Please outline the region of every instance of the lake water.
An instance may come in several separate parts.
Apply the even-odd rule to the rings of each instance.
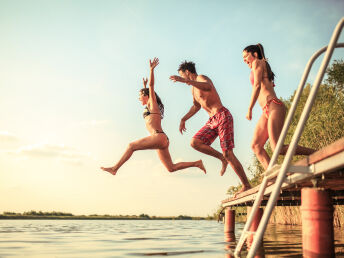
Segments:
[[[235,248],[235,237],[231,235],[224,238],[223,224],[215,221],[163,220],[0,220],[0,257],[124,257],[136,257],[151,256],[156,257],[175,256],[179,258],[207,257],[211,258],[220,257],[231,257],[231,248]],[[302,255],[301,232],[301,227],[293,226],[279,226],[269,226],[264,239],[264,249],[265,257],[298,257]],[[338,257],[344,254],[344,237],[343,230],[335,230],[336,250]],[[244,226],[244,223],[237,223],[235,233],[237,241]]]

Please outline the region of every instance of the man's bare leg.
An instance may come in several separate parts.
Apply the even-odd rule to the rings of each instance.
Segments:
[[[222,168],[220,174],[222,175],[225,173],[228,163],[223,154],[217,151],[210,146],[205,144],[200,140],[195,138],[192,138],[191,145],[194,149],[203,153],[214,157],[218,159],[222,162]]]
[[[241,190],[236,194],[238,194],[247,190],[251,188],[245,172],[240,162],[236,157],[234,154],[233,150],[228,150],[224,151],[224,156],[235,172],[238,176],[243,186]],[[222,173],[221,177],[223,175]]]

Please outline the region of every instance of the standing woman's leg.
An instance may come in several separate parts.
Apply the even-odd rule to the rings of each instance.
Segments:
[[[165,143],[161,141],[159,135],[152,135],[135,141],[130,143],[127,148],[126,150],[120,159],[113,167],[109,167],[107,168],[101,167],[101,169],[110,173],[114,175],[116,175],[118,169],[132,156],[133,152],[138,150],[153,149],[157,149],[163,147]]]
[[[274,151],[278,141],[280,135],[283,128],[286,112],[286,108],[284,105],[280,105],[273,102],[271,102],[268,108],[269,108],[268,128],[268,132],[270,144],[272,151]],[[287,148],[288,147],[284,145],[281,150],[281,154],[285,152],[286,152]]]
[[[253,139],[252,140],[251,147],[255,154],[258,159],[264,168],[266,170],[268,166],[270,161],[270,158],[264,148],[264,146],[269,137],[268,130],[268,121],[266,117],[265,117],[263,113],[259,120],[254,131]]]
[[[179,162],[175,164],[172,161],[169,151],[168,147],[167,147],[163,149],[158,149],[157,152],[160,159],[163,164],[167,169],[170,172],[175,172],[175,171],[184,169],[192,167],[197,167],[204,171],[205,174],[206,172],[206,170],[203,164],[202,160],[200,160],[192,162]]]
[[[270,144],[273,151],[274,151],[278,141],[280,135],[283,128],[285,116],[286,114],[286,109],[284,105],[279,105],[272,102],[269,107],[269,116],[268,125]],[[312,154],[316,150],[305,147],[297,145],[295,152],[296,155],[308,155]],[[280,152],[281,155],[285,155],[288,149],[289,145],[283,145],[283,146]]]

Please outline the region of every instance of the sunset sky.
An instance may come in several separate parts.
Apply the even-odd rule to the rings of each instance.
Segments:
[[[192,105],[190,86],[171,82],[169,76],[175,74],[180,63],[185,60],[196,62],[197,72],[211,78],[224,104],[234,116],[235,140],[235,153],[247,172],[253,156],[250,145],[255,124],[262,112],[256,104],[251,122],[245,119],[251,92],[249,69],[242,59],[242,51],[247,45],[261,43],[276,77],[276,94],[287,99],[295,90],[308,60],[314,52],[328,44],[334,28],[344,13],[344,1],[296,1],[224,1],[80,1],[34,1],[0,0],[0,212],[8,211],[21,212],[33,210],[70,212],[74,214],[145,214],[160,216],[206,216],[213,213],[226,195],[227,188],[240,182],[230,166],[223,177],[219,176],[221,165],[219,161],[196,151],[190,147],[190,139],[208,120],[207,114],[203,109],[186,123],[187,132],[182,136],[178,131],[180,119]],[[190,161],[202,159],[208,171],[207,176],[193,168],[170,174],[160,162],[154,150],[136,152],[114,177],[98,168],[112,165],[120,158],[128,143],[148,135],[142,116],[143,107],[138,100],[138,91],[142,86],[142,77],[149,75],[149,58],[159,57],[160,63],[156,70],[156,90],[165,105],[165,116],[162,127],[170,139],[170,153],[174,161]],[[308,82],[312,83],[321,60],[317,60]],[[344,49],[337,49],[332,60],[344,57]],[[218,138],[212,146],[220,151]],[[343,34],[339,42],[344,42]]]

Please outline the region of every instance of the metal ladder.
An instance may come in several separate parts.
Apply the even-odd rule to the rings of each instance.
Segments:
[[[286,120],[283,127],[282,131],[268,167],[265,173],[251,211],[234,252],[235,257],[239,257],[242,248],[247,238],[251,234],[253,234],[253,241],[248,253],[247,257],[253,258],[260,245],[274,206],[280,193],[281,186],[285,180],[286,176],[286,173],[312,173],[311,167],[299,166],[291,166],[291,161],[307,120],[316,96],[317,92],[335,48],[344,47],[344,43],[337,43],[340,34],[344,25],[344,16],[338,23],[332,35],[329,45],[322,48],[315,53],[310,59],[307,64],[297,90]],[[281,166],[276,164],[278,156],[284,143],[286,136],[302,92],[312,66],[315,60],[325,51],[326,52],[311,90],[291,141],[283,162]],[[274,188],[271,194],[256,232],[250,232],[249,230],[260,205],[261,204],[268,181],[277,176],[277,178],[274,184]]]

